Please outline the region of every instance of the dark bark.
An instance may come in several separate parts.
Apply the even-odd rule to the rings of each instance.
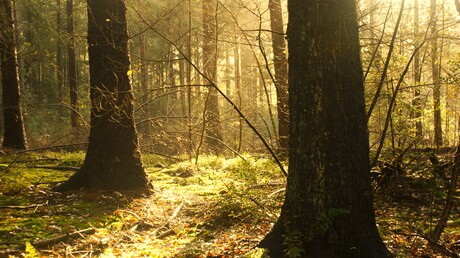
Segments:
[[[270,20],[274,60],[275,76],[275,84],[277,92],[278,129],[279,144],[282,151],[286,154],[288,150],[289,138],[289,123],[288,90],[288,70],[286,52],[286,46],[284,34],[281,0],[269,0]]]
[[[143,168],[136,130],[133,115],[133,93],[128,74],[130,62],[128,51],[128,41],[126,17],[126,8],[124,0],[88,0],[88,42],[90,73],[91,122],[88,150],[82,168],[67,181],[54,189],[60,191],[65,191],[82,188],[93,189],[126,190],[146,190],[148,186],[148,181]]]
[[[338,0],[323,2],[312,0],[290,0],[288,4],[289,12],[289,87],[290,131],[289,170],[285,201],[280,217],[272,230],[259,245],[270,250],[270,257],[281,257],[285,254],[291,255],[296,252],[301,257],[388,257],[389,253],[379,235],[376,227],[369,170],[369,148],[364,101],[364,91],[361,66],[355,0]]]
[[[441,93],[440,70],[438,50],[437,22],[436,5],[436,0],[431,0],[430,5],[431,19],[430,17],[432,38],[431,45],[431,57],[432,73],[433,91],[434,127],[434,143],[437,148],[442,147],[443,141],[442,123],[441,112],[441,102],[440,97]]]
[[[447,225],[447,223],[455,204],[454,201],[457,188],[459,174],[460,160],[460,143],[459,143],[456,150],[455,154],[454,163],[451,170],[452,172],[447,195],[441,216],[436,225],[430,237],[430,239],[433,243],[437,244],[440,238],[442,233]]]
[[[216,83],[217,77],[217,35],[216,12],[217,0],[203,0],[203,25],[204,29],[203,48],[203,73],[207,81],[214,83]],[[208,101],[207,99],[205,122],[206,124],[205,129],[207,137],[206,138],[209,147],[214,153],[219,153],[222,148],[221,142],[223,138],[221,133],[220,124],[220,111],[217,91],[212,87],[208,87]]]
[[[73,0],[67,0],[67,6],[66,4],[67,14],[67,31],[69,38],[67,47],[68,57],[68,80],[70,96],[71,116],[71,124],[73,128],[78,127],[78,100],[77,77],[77,68],[75,48],[75,28],[74,23]]]
[[[12,1],[8,0],[2,0],[0,8],[0,52],[1,62],[2,84],[3,94],[2,98],[4,122],[3,147],[19,149],[27,149],[27,143],[25,133],[23,117],[21,109],[21,100],[18,65],[16,44],[15,29],[13,16]]]

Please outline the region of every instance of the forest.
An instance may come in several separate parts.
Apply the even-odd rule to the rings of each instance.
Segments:
[[[460,32],[460,0],[45,0],[0,0],[0,118],[0,257],[297,257],[460,257],[460,199],[458,194],[460,159]]]

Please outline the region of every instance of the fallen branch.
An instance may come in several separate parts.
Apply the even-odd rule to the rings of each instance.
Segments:
[[[174,235],[175,233],[176,232],[172,229],[170,229],[157,236],[157,239],[163,239],[171,235]]]
[[[286,189],[287,188],[283,188],[279,189],[273,192],[268,195],[268,198],[270,198],[277,194],[285,191]]]
[[[23,205],[22,206],[8,205],[4,205],[0,206],[0,209],[21,209],[19,210],[26,209],[37,208],[39,207],[48,205],[48,202],[46,202],[42,204]]]
[[[175,218],[178,215],[184,204],[184,202],[180,202],[182,203],[177,207],[172,215],[166,221],[163,225],[157,228],[154,232],[155,235],[160,229],[164,228],[168,228],[168,226],[171,220]],[[161,239],[160,236],[162,236],[162,238],[166,237],[172,234],[175,234],[174,230],[170,229],[165,232],[159,235],[157,238]],[[170,232],[167,234],[165,233],[172,230],[172,232]],[[166,236],[163,236],[164,235]]]
[[[37,248],[45,247],[51,245],[56,244],[60,242],[66,241],[70,239],[74,239],[78,238],[83,237],[84,234],[88,234],[88,235],[96,233],[94,228],[89,228],[83,230],[77,231],[73,233],[63,235],[48,239],[33,242],[32,245]]]
[[[80,169],[80,167],[68,166],[58,166],[40,165],[34,165],[27,168],[44,169],[49,169],[54,170],[67,171],[71,170],[72,171],[76,171]]]
[[[0,257],[9,257],[13,255],[19,255],[23,252],[21,250],[15,249],[3,249],[1,250],[0,251]]]

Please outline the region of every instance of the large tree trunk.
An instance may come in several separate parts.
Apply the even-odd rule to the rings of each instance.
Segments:
[[[18,65],[15,32],[12,4],[12,0],[2,0],[0,8],[0,54],[1,62],[2,84],[3,94],[2,98],[4,122],[3,147],[22,149],[27,149],[27,144],[21,107],[21,100]]]
[[[270,18],[273,51],[274,57],[275,79],[275,84],[277,92],[278,129],[279,144],[282,152],[287,153],[289,141],[289,129],[288,86],[288,70],[286,53],[286,46],[284,36],[283,20],[281,2],[280,0],[269,0]]]
[[[289,86],[290,128],[289,172],[285,200],[280,217],[272,230],[259,245],[269,249],[271,257],[282,257],[284,252],[291,255],[295,253],[302,257],[388,257],[388,253],[376,227],[369,170],[369,149],[364,102],[364,91],[361,66],[355,0],[336,0],[318,4],[317,0],[290,0],[288,4],[289,12]]]
[[[91,123],[89,145],[84,163],[80,170],[66,182],[54,190],[65,191],[82,188],[95,189],[126,190],[146,190],[148,186],[148,181],[142,165],[141,154],[139,147],[136,129],[134,125],[133,98],[132,86],[128,77],[129,65],[127,25],[126,20],[126,8],[124,0],[88,0],[88,43],[90,70]]]
[[[203,73],[206,78],[206,84],[213,83],[216,85],[217,75],[217,30],[216,17],[215,19],[217,2],[216,0],[203,0],[203,25],[204,29],[203,48]],[[211,86],[207,88],[209,92],[207,97],[206,114],[205,119],[206,117],[206,132],[208,145],[213,152],[218,153],[221,149],[222,134],[220,128],[220,110],[218,100],[218,95],[216,89]]]
[[[75,28],[74,23],[73,0],[67,0],[67,31],[69,35],[69,39],[67,47],[68,55],[68,82],[70,94],[71,118],[71,124],[73,128],[78,127],[78,100],[77,77],[77,69],[75,47]]]

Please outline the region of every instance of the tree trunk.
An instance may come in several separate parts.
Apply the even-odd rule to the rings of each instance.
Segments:
[[[372,191],[369,172],[369,147],[364,100],[364,91],[361,66],[355,0],[336,0],[318,4],[317,0],[289,0],[289,65],[290,69],[289,80],[290,131],[289,170],[285,202],[282,208],[280,217],[272,230],[259,245],[269,249],[271,257],[282,257],[283,253],[293,257],[388,257],[388,252],[377,231],[372,199]]]
[[[217,35],[216,12],[217,0],[203,0],[203,25],[204,29],[203,48],[203,72],[206,82],[211,82],[217,85],[216,83],[217,77]],[[206,123],[205,129],[207,137],[206,139],[211,150],[215,153],[219,153],[221,149],[222,134],[220,128],[220,114],[217,91],[212,87],[208,87],[208,97],[206,109],[205,123]]]
[[[415,135],[418,139],[422,137],[423,129],[421,118],[422,116],[421,103],[421,99],[419,86],[421,82],[421,75],[420,54],[418,50],[414,57],[414,64],[413,68],[414,70],[414,82],[416,86],[414,93],[414,99],[412,103],[414,109],[415,131]],[[419,4],[418,0],[414,0],[414,45],[416,48],[419,44]]]
[[[57,44],[56,49],[57,47],[56,60],[56,68],[57,86],[59,102],[63,102],[63,97],[64,71],[63,59],[62,48],[62,43],[61,39],[62,35],[62,19],[61,0],[56,0],[57,8],[56,16],[57,32],[58,36],[57,40]],[[62,118],[63,109],[60,105],[59,109],[59,113]]]
[[[235,34],[234,38],[235,42],[233,50],[234,62],[234,70],[235,92],[235,96],[236,94],[238,108],[242,109],[242,103],[241,80],[241,60],[240,62],[241,56],[240,45],[236,25],[234,27],[234,32]],[[243,120],[240,116],[239,118],[238,125],[238,135],[236,149],[239,153],[241,151],[243,140]]]
[[[148,66],[146,58],[146,47],[145,36],[143,32],[139,37],[140,42],[139,43],[140,68],[140,78],[142,97],[141,99],[142,101],[141,105],[142,113],[145,119],[150,119],[149,100],[148,74]],[[151,124],[149,120],[143,127],[142,133],[146,136],[150,136],[150,126]]]
[[[277,93],[278,128],[279,145],[282,152],[287,153],[288,149],[289,139],[288,140],[289,131],[288,84],[288,72],[286,52],[286,46],[284,36],[283,20],[281,2],[280,0],[269,0],[270,19],[273,51],[274,57],[275,79],[275,85]]]
[[[431,33],[432,37],[431,44],[431,56],[432,72],[433,92],[434,126],[434,143],[437,148],[441,147],[443,144],[443,136],[442,127],[441,108],[440,91],[441,86],[440,79],[440,69],[438,53],[437,34],[437,27],[436,0],[431,0],[430,4],[431,18]]]
[[[75,47],[75,28],[74,23],[73,0],[67,0],[67,30],[69,37],[67,48],[68,56],[68,80],[70,95],[71,117],[71,122],[72,128],[78,127],[78,100],[77,77],[77,69]]]
[[[12,1],[10,0],[2,0],[0,8],[0,50],[1,66],[3,97],[2,95],[4,122],[3,147],[19,149],[27,149],[27,144],[21,107],[21,100],[18,65],[16,44],[15,35],[15,28],[13,16]]]
[[[148,186],[148,181],[143,168],[136,129],[134,124],[133,99],[133,91],[128,75],[130,63],[128,51],[128,41],[126,17],[126,8],[124,0],[88,0],[88,43],[90,74],[91,124],[88,149],[84,163],[80,170],[66,182],[54,189],[58,191],[66,191],[80,188],[118,190],[146,190]]]

